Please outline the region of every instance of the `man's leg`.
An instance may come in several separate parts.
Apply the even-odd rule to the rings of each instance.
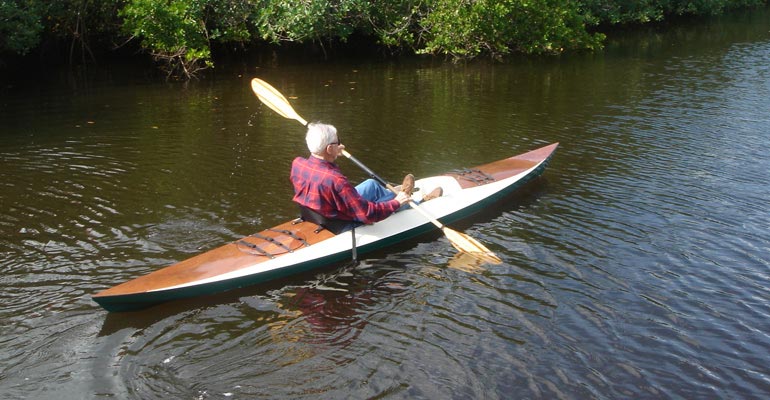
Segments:
[[[387,201],[393,199],[396,195],[392,192],[378,183],[375,179],[368,179],[355,187],[356,189],[362,197],[370,201],[377,202]],[[399,210],[412,207],[408,204],[403,204]],[[419,200],[413,200],[418,205],[421,201]]]
[[[381,185],[374,179],[367,179],[355,187],[359,194],[366,199],[373,202],[381,202],[390,200],[395,198],[395,194]]]

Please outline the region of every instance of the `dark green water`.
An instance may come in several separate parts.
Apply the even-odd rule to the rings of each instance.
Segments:
[[[770,216],[766,208],[770,193],[770,11],[760,11],[624,35],[600,53],[458,65],[421,61],[246,64],[217,70],[210,78],[186,85],[155,82],[119,68],[84,82],[48,76],[0,90],[0,322],[0,397],[5,398],[490,398],[765,398],[770,392],[767,366],[770,361]],[[454,248],[439,233],[369,256],[358,265],[338,265],[313,273],[211,297],[166,304],[139,313],[107,314],[89,298],[98,291],[296,216],[287,174],[292,157],[305,153],[302,126],[260,106],[248,85],[253,76],[264,78],[286,94],[302,117],[336,124],[349,151],[382,175],[396,181],[407,171],[421,177],[499,159],[557,141],[562,144],[545,174],[507,202],[455,226],[491,247],[505,262],[478,272],[453,269]],[[351,163],[340,161],[352,180],[364,178]]]

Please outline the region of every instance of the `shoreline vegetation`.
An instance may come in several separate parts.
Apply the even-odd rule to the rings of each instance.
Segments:
[[[106,58],[152,59],[169,79],[193,79],[203,70],[214,67],[219,59],[255,49],[271,48],[280,51],[297,48],[327,57],[332,53],[362,49],[388,56],[407,55],[434,55],[457,61],[483,57],[501,59],[510,54],[559,54],[564,52],[601,49],[608,33],[617,28],[661,22],[682,16],[705,16],[718,15],[733,10],[767,6],[768,0],[382,0],[66,0],[52,2],[42,0],[0,0],[0,69],[11,69],[30,64],[88,64]]]

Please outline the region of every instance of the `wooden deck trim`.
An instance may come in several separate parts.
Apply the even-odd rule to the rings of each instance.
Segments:
[[[248,252],[248,247],[240,248],[236,241],[185,260],[105,290],[92,297],[102,297],[140,293],[183,284],[223,274],[261,263],[270,259],[255,252]],[[326,230],[322,230],[316,233],[317,225],[309,222],[302,222],[295,224],[291,221],[271,228],[275,230],[285,230],[290,231],[311,245],[327,239],[336,235]],[[269,241],[251,236],[239,239],[259,246],[264,250],[278,257],[289,253],[285,249]],[[283,233],[268,229],[258,233],[261,235],[275,238],[295,249],[305,246],[303,242]]]

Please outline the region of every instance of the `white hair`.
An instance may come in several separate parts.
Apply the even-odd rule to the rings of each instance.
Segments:
[[[337,131],[334,126],[318,122],[313,122],[308,125],[306,140],[307,146],[310,152],[317,155],[322,155],[327,146],[337,141],[338,140]]]

